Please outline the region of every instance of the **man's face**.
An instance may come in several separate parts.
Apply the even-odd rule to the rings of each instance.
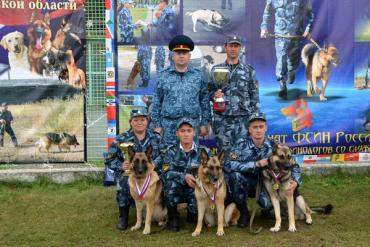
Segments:
[[[127,9],[131,8],[132,5],[130,4],[132,3],[126,2],[124,5],[125,8]]]
[[[177,137],[179,138],[180,142],[182,145],[187,144],[189,144],[193,142],[193,139],[195,135],[195,131],[193,127],[192,127],[188,124],[184,123],[176,132]]]
[[[166,3],[162,1],[162,2],[159,3],[159,9],[162,10],[166,7]]]
[[[232,44],[226,44],[225,46],[225,50],[228,58],[233,59],[234,59],[238,58],[240,53],[241,47],[240,45],[235,43],[230,43]]]
[[[148,118],[144,116],[136,116],[138,117],[133,117],[130,122],[132,128],[134,132],[142,132],[146,130],[148,125]]]
[[[185,66],[189,64],[190,59],[191,55],[190,52],[182,51],[177,51],[173,52],[173,58],[175,65]]]
[[[261,120],[255,120],[249,124],[248,130],[252,139],[255,140],[259,140],[264,139],[265,134],[267,130],[267,126],[265,121]]]
[[[7,111],[8,110],[8,106],[2,106],[2,111]]]

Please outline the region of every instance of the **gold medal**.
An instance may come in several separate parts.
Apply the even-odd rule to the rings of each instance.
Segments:
[[[215,204],[212,203],[209,208],[213,211],[215,210]]]
[[[278,190],[280,186],[279,187],[279,183],[274,183],[272,187],[274,190]]]

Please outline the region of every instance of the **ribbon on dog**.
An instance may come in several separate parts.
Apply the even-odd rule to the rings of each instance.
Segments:
[[[218,183],[214,185],[214,189],[215,189],[213,194],[211,196],[204,187],[202,182],[200,182],[200,186],[202,190],[207,196],[213,205],[213,207],[210,208],[213,209],[214,209],[215,199],[216,201],[216,194],[218,190],[218,189],[221,185],[221,183],[219,180]]]
[[[135,180],[136,192],[137,190],[138,197],[141,201],[142,200],[150,184],[151,180],[151,174],[149,174],[145,179],[143,185],[141,189],[140,188],[137,182],[137,180]]]

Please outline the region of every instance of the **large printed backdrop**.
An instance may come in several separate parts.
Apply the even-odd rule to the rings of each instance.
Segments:
[[[334,44],[339,51],[341,63],[333,69],[326,92],[327,101],[320,101],[318,94],[308,98],[306,91],[307,87],[304,65],[300,62],[295,83],[288,86],[288,100],[282,100],[277,97],[279,87],[275,75],[275,66],[276,60],[275,53],[274,38],[263,39],[259,38],[262,16],[266,1],[232,1],[232,7],[222,8],[221,1],[201,1],[185,0],[181,1],[170,1],[170,4],[180,3],[179,18],[183,33],[192,37],[197,46],[196,50],[192,55],[192,63],[204,71],[206,78],[210,77],[207,73],[212,65],[210,58],[211,56],[215,65],[226,58],[222,46],[225,35],[236,34],[243,36],[244,48],[241,58],[256,69],[260,87],[261,110],[267,114],[269,128],[268,134],[280,142],[290,144],[295,154],[303,154],[322,155],[323,159],[328,159],[325,155],[351,153],[363,153],[354,159],[368,160],[370,149],[370,78],[370,3],[366,0],[339,0],[335,1],[327,0],[311,0],[314,16],[313,39],[322,47],[328,44]],[[126,82],[134,67],[134,63],[139,60],[136,55],[138,47],[134,46],[129,47],[120,45],[117,49],[118,57],[116,67],[119,90],[119,101],[123,111],[120,122],[127,122],[127,105],[143,107],[142,96],[152,96],[156,83],[156,67],[155,46],[151,46],[152,54],[146,58],[150,80],[148,87],[137,87],[142,81],[142,77],[139,73],[129,87]],[[208,25],[205,21],[200,21],[195,24],[188,13],[204,9],[213,9],[229,20],[223,29]],[[155,1],[148,5],[142,6],[140,1],[135,1],[132,13],[147,11],[149,17],[152,10],[158,8]],[[169,51],[165,45],[165,65],[169,65]],[[272,20],[268,31],[273,32]],[[149,43],[140,43],[140,45],[152,45]],[[129,126],[125,125],[120,131],[124,130]],[[344,159],[340,154],[336,159]],[[304,39],[303,44],[311,42]]]
[[[5,130],[4,137],[4,147],[0,147],[0,162],[75,162],[84,160],[84,97],[83,93],[86,87],[85,70],[85,14],[83,1],[51,0],[47,1],[39,1],[26,0],[22,1],[3,1],[0,10],[0,103],[8,103],[8,108],[14,119],[10,124],[18,141],[19,146],[15,148],[9,135]]]

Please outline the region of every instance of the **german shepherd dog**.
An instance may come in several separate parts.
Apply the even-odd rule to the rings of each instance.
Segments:
[[[140,73],[141,67],[141,66],[139,61],[135,61],[135,62],[132,68],[128,78],[127,81],[127,88],[133,88],[135,84],[135,80],[136,76]]]
[[[307,96],[312,98],[312,88],[315,93],[320,95],[320,101],[326,101],[325,92],[331,72],[332,68],[336,66],[341,62],[337,48],[331,44],[327,46],[323,49],[317,49],[314,44],[306,44],[303,48],[301,54],[301,58],[306,67],[307,89]],[[321,90],[318,88],[317,83],[318,79],[322,81],[322,86]]]
[[[71,135],[67,133],[54,133],[50,132],[43,135],[36,144],[37,147],[40,153],[43,148],[47,152],[49,153],[49,150],[52,145],[57,145],[59,149],[60,153],[63,149],[70,151],[70,146],[72,145],[76,148],[77,145],[80,145],[77,140],[76,135]]]
[[[223,165],[226,153],[222,152],[217,156],[209,157],[206,151],[202,149],[201,154],[201,163],[198,169],[198,175],[196,180],[195,195],[197,201],[198,217],[196,229],[192,234],[193,237],[199,236],[203,226],[203,219],[208,227],[215,226],[217,221],[217,236],[224,236],[224,226],[232,225],[236,225],[240,214],[236,207],[235,203],[229,204],[225,210],[224,202],[226,195],[226,185],[224,180]]]
[[[130,168],[130,173],[128,181],[131,195],[135,201],[137,213],[137,220],[135,225],[130,229],[133,231],[140,229],[141,227],[144,216],[143,212],[146,210],[145,221],[145,226],[142,234],[150,234],[151,230],[151,221],[157,221],[159,226],[165,225],[167,218],[167,209],[164,204],[162,194],[163,187],[158,175],[155,171],[151,158],[152,148],[150,145],[145,152],[135,152],[134,148],[130,146],[128,149],[129,157],[131,165]]]
[[[48,13],[44,15],[43,19],[36,19],[36,14],[33,12],[30,19],[29,26],[27,30],[27,35],[29,39],[28,56],[29,61],[31,66],[31,70],[33,73],[37,73],[42,75],[43,71],[42,59],[45,55],[50,49],[52,44],[51,39],[52,34],[50,26],[50,17]]]
[[[307,224],[312,224],[312,220],[311,215],[314,211],[327,214],[331,211],[333,205],[329,204],[324,207],[314,208],[310,209],[303,197],[304,196],[299,195],[298,191],[295,191],[295,196],[287,196],[286,191],[290,186],[293,181],[291,175],[291,167],[296,164],[292,157],[290,149],[287,145],[278,144],[273,147],[272,155],[268,159],[268,166],[262,171],[263,177],[263,183],[270,197],[274,210],[276,222],[274,227],[270,228],[270,231],[277,232],[281,229],[281,219],[280,202],[286,201],[288,212],[289,226],[288,231],[292,232],[296,232],[295,217],[298,219],[306,219]]]
[[[58,30],[52,43],[51,51],[56,61],[55,66],[57,66],[59,70],[59,78],[71,85],[82,89],[86,89],[86,80],[84,71],[82,69],[78,68],[75,62],[73,54],[72,49],[73,44],[83,45],[81,40],[74,30],[76,29],[71,23],[67,22],[63,19],[61,24]]]

